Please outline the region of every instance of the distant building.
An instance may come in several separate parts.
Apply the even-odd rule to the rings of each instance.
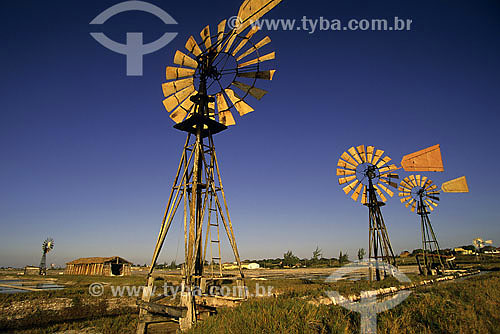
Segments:
[[[403,258],[407,257],[411,255],[409,251],[403,251],[400,255],[401,258]]]
[[[70,262],[66,263],[66,268],[64,273],[68,275],[91,275],[114,276],[126,276],[131,275],[131,265],[132,263],[118,256],[114,256],[112,257],[98,257],[80,258]]]
[[[246,265],[246,268],[249,269],[259,269],[260,267],[261,266],[257,263],[248,263],[250,264]]]
[[[259,269],[260,267],[261,266],[257,263],[241,263],[242,270],[243,269]],[[223,265],[223,269],[226,270],[234,270],[238,269],[238,267],[237,263],[233,262],[235,263],[224,263]]]
[[[454,252],[458,254],[467,255],[471,255],[475,253],[471,250],[460,248],[454,248]]]
[[[24,269],[24,275],[39,275],[39,271],[40,271],[39,267],[33,266],[26,266]]]

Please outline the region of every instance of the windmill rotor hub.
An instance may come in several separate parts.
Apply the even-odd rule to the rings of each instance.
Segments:
[[[378,177],[378,172],[376,166],[370,165],[366,168],[365,174],[368,178],[372,180]]]

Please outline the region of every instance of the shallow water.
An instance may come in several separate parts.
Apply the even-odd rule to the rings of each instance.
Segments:
[[[46,290],[57,290],[64,289],[64,286],[48,282],[44,283],[28,281],[18,280],[0,280],[0,284],[6,284],[15,286],[19,286],[39,289]],[[0,286],[0,293],[10,293],[27,292],[31,291],[17,289],[8,287],[4,287]]]

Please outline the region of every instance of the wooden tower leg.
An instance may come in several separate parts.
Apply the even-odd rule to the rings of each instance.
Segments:
[[[382,272],[379,265],[382,265],[385,269],[385,263],[394,266],[396,266],[395,258],[382,214],[380,208],[384,203],[379,202],[376,196],[374,188],[371,179],[369,180],[368,193],[369,197],[366,205],[369,207],[369,277],[370,281],[382,279]],[[379,263],[379,259],[384,262]],[[374,261],[375,265],[371,262]]]
[[[207,136],[209,142],[204,144],[201,130],[197,130],[194,144],[190,144],[188,136],[167,205],[149,271],[147,285],[144,290],[140,305],[139,323],[136,334],[146,334],[148,323],[153,321],[158,322],[158,316],[153,317],[151,310],[155,312],[165,306],[155,303],[160,299],[153,295],[154,280],[153,271],[160,252],[173,219],[180,203],[184,202],[184,226],[185,262],[181,287],[181,295],[179,307],[172,307],[165,315],[178,319],[182,331],[190,329],[200,316],[197,306],[199,299],[208,298],[205,294],[200,297],[199,293],[206,293],[206,288],[209,280],[204,273],[204,261],[207,247],[203,248],[203,224],[210,228],[210,216],[213,210],[221,221],[234,254],[239,270],[239,276],[236,280],[236,284],[242,292],[242,297],[246,297],[241,262],[237,247],[232,224],[224,191],[212,136],[209,132]],[[202,129],[203,125],[199,124],[197,128]]]
[[[433,270],[441,270],[445,269],[441,256],[440,248],[429,218],[427,210],[424,204],[422,194],[419,200],[417,213],[421,216],[422,246],[423,258],[420,270],[423,275],[427,275],[432,274]],[[437,254],[433,254],[434,251]]]

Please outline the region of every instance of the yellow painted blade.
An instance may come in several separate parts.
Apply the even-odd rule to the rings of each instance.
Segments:
[[[343,190],[347,196],[351,191],[352,191],[359,182],[359,180],[355,179],[357,180],[355,180],[349,184],[347,186],[343,187]]]
[[[408,177],[404,178],[401,182],[400,185],[405,186],[410,189],[412,189],[414,186],[411,185],[411,182],[409,178]]]
[[[415,212],[416,205],[416,201],[415,203],[414,201],[411,207],[411,211],[414,212]]]
[[[362,189],[363,185],[362,183],[359,183],[356,189],[352,195],[351,197],[354,201],[358,201],[357,200]]]
[[[202,52],[193,36],[190,36],[188,40],[185,45],[185,48],[191,53],[196,56],[199,56]]]
[[[382,150],[376,150],[376,152],[375,152],[371,163],[373,164],[371,165],[376,165],[376,164],[379,160],[383,154],[385,152]]]
[[[374,184],[375,185],[373,185],[376,190],[377,193],[383,202],[386,202],[387,200],[387,199],[381,191],[378,186]]]
[[[246,62],[241,64],[238,64],[238,68],[240,68],[255,64],[261,62],[267,61],[270,60],[275,59],[275,52],[273,52],[263,56]]]
[[[260,30],[261,29],[257,26],[255,26],[251,28],[247,34],[233,51],[232,54],[235,57],[238,52],[240,51],[243,46],[247,44],[247,43],[254,34]]]
[[[184,89],[172,95],[164,100],[163,99],[163,103],[167,111],[170,112],[172,111],[194,91],[194,86],[189,86]]]
[[[394,192],[386,187],[381,183],[377,183],[379,184],[377,186],[381,189],[385,191],[390,197],[393,197],[394,193]]]
[[[346,152],[344,152],[341,156],[342,159],[348,162],[355,167],[356,167],[360,164],[355,160]]]
[[[352,170],[338,169],[337,168],[337,173],[336,171],[337,176],[350,175],[355,175],[356,172]]]
[[[227,126],[234,125],[236,124],[234,118],[232,114],[225,98],[222,92],[221,92],[216,95],[218,111],[219,121],[222,124]]]
[[[408,208],[408,206],[412,204],[415,200],[413,198],[405,204],[405,207]]]
[[[175,123],[179,123],[183,121],[187,115],[187,112],[181,108],[179,107],[169,115],[171,119],[175,121]]]
[[[411,182],[410,184],[415,187],[417,186],[416,180],[414,175],[410,175],[409,178]]]
[[[418,174],[414,177],[416,178],[416,182],[418,186],[421,186],[421,175]]]
[[[176,80],[180,78],[193,76],[195,74],[195,70],[194,69],[190,69],[178,67],[172,67],[168,66],[167,68],[166,66],[166,79],[169,80]]]
[[[401,165],[405,171],[425,171],[440,172],[444,171],[441,153],[440,148],[440,144],[406,155],[402,158]]]
[[[186,117],[186,116],[190,116],[190,115],[194,109],[193,107],[195,103],[191,101],[190,97],[195,95],[198,93],[195,89],[170,115],[170,117],[177,123],[179,123],[183,121]]]
[[[236,81],[235,81],[231,84],[244,92],[246,94],[244,95],[249,94],[259,100],[268,93],[267,91],[259,88],[253,87],[243,83]]]
[[[244,58],[271,42],[271,41],[270,37],[267,36],[264,38],[256,44],[240,55],[235,59],[238,61],[239,61]]]
[[[424,190],[428,188],[433,182],[432,180],[428,179],[423,186],[423,188]]]
[[[236,77],[254,78],[268,80],[273,80],[273,77],[276,71],[277,70],[265,70],[267,71],[249,72],[238,73]]]
[[[277,5],[283,0],[245,0],[241,6],[238,13],[239,23],[235,30],[237,34],[238,33],[244,30],[253,23],[255,22]]]
[[[385,173],[393,171],[400,169],[396,165],[392,164],[392,165],[387,166],[380,168],[379,167],[379,172],[381,173]]]
[[[435,210],[434,209],[431,205],[427,205],[428,208],[431,212]]]
[[[437,185],[433,185],[425,189],[426,191],[430,191],[434,190],[438,188]]]
[[[230,38],[225,42],[225,45],[226,47],[224,52],[229,53],[229,52],[234,41],[237,36],[237,34],[232,34]]]
[[[407,201],[412,197],[410,196],[406,196],[408,197],[404,197],[400,199],[401,204],[402,203],[405,203]]]
[[[352,147],[348,149],[348,151],[354,158],[358,163],[359,164],[363,163],[362,162],[362,161],[358,153],[354,147]]]
[[[443,183],[441,187],[441,188],[443,192],[452,193],[465,193],[469,192],[467,181],[465,176],[460,177]]]
[[[433,195],[439,195],[440,193],[440,191],[426,191],[426,194]]]
[[[427,182],[427,178],[428,179],[426,176],[422,176],[421,181],[421,187],[424,188]]]
[[[356,169],[356,166],[353,165],[349,163],[344,161],[341,159],[339,159],[338,162],[337,166],[342,168],[354,170]]]
[[[191,85],[194,85],[194,79],[192,78],[185,78],[187,79],[175,80],[177,81],[172,81],[162,84],[162,88],[164,96],[167,97]]]
[[[351,181],[355,179],[357,177],[354,175],[350,176],[344,177],[339,178],[338,183],[339,181],[339,185],[341,185]]]
[[[412,192],[407,189],[402,187],[400,187],[398,188],[399,192],[399,197],[405,196],[409,196],[411,193]]]
[[[228,88],[224,90],[226,91],[225,92],[236,109],[240,115],[241,116],[253,111],[255,110],[252,108],[247,104],[238,96],[236,94],[232,89]]]
[[[215,120],[215,102],[209,102],[208,105],[208,117],[213,120]]]
[[[366,204],[367,202],[367,190],[366,186],[363,186],[362,196],[361,201],[362,204]]]
[[[373,154],[374,150],[374,146],[367,146],[366,150],[367,156],[367,161],[368,163],[372,163]]]
[[[356,146],[358,147],[356,148],[363,163],[366,163],[367,161],[366,157],[365,146],[363,145],[358,145],[360,146]]]
[[[379,161],[376,165],[378,168],[381,168],[390,161],[393,160],[390,157],[386,156],[384,158]]]
[[[189,114],[193,111],[193,107],[194,103],[191,99],[191,97],[197,94],[198,92],[195,90],[186,98],[174,112],[174,113],[180,110],[181,109],[189,116],[191,115]]]
[[[210,28],[208,24],[200,33],[200,37],[201,37],[206,49],[208,50],[212,46],[210,32]]]
[[[181,66],[185,66],[196,69],[198,66],[198,62],[185,54],[178,50],[177,50],[174,57],[174,64],[180,65]]]
[[[411,189],[409,189],[401,186],[399,188],[398,186],[398,190],[401,192],[406,193],[411,193]]]
[[[426,201],[435,206],[436,208],[438,205],[439,204],[431,200],[427,199]]]
[[[217,52],[220,52],[222,48],[222,42],[224,35],[226,24],[227,20],[224,20],[220,22],[218,26],[217,43]]]

